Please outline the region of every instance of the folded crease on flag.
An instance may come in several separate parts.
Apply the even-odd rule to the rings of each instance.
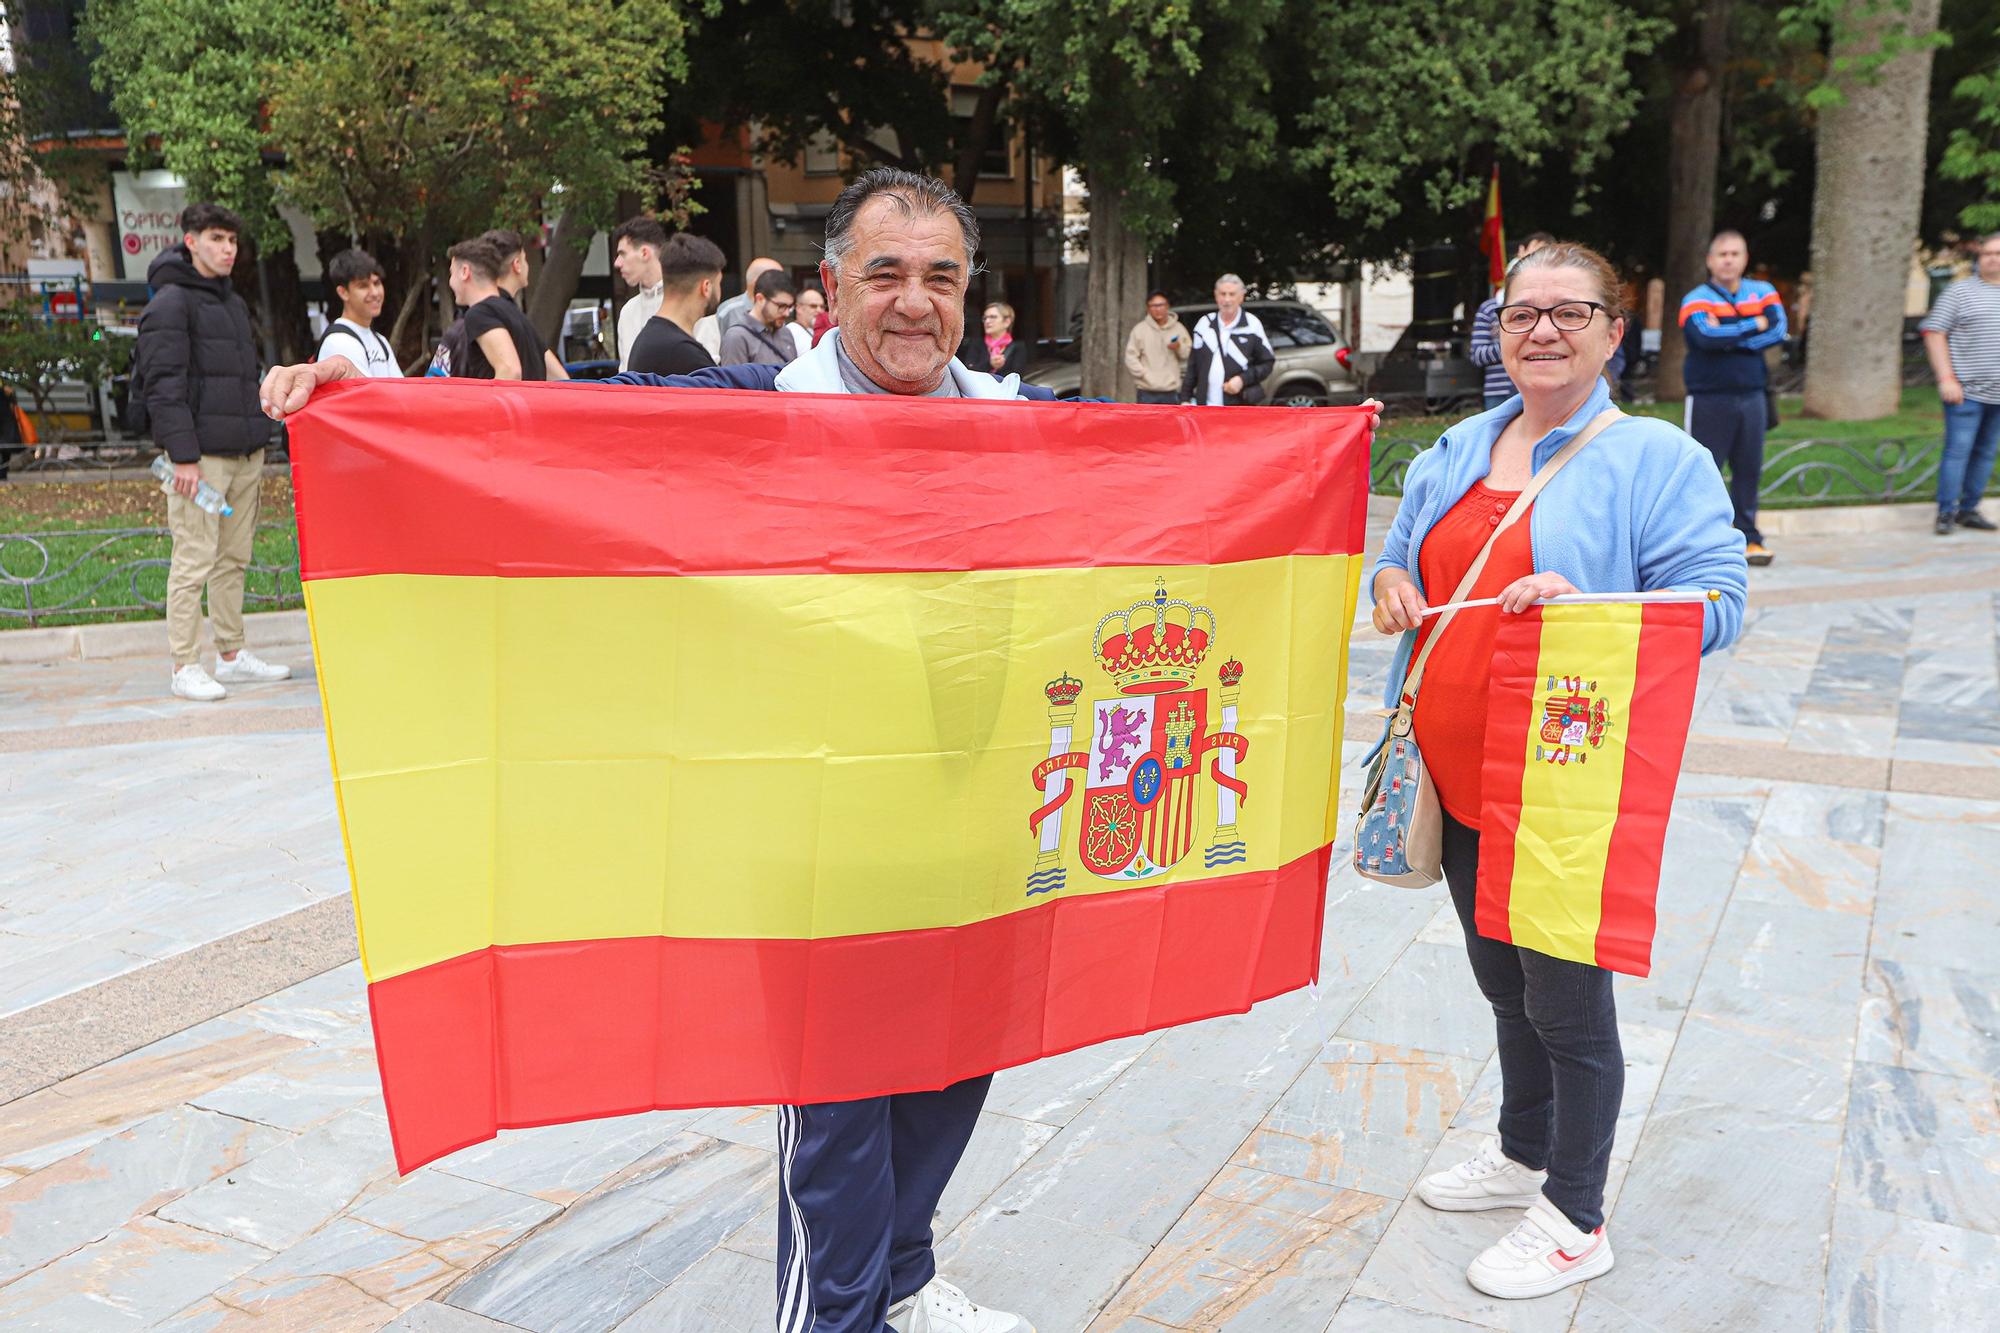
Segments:
[[[1310,982],[1317,974],[1350,625],[1361,572],[1367,486],[1368,417],[1341,409],[1279,414],[563,386],[381,381],[323,389],[292,429],[301,554],[385,1099],[403,1170],[511,1128],[662,1108],[840,1100],[936,1087],[1098,1041],[1234,1011]]]

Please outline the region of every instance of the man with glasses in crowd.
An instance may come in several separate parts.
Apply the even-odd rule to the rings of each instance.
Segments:
[[[796,285],[788,273],[780,269],[765,272],[755,282],[748,318],[728,326],[723,333],[719,365],[753,364],[787,365],[798,356],[798,345],[784,327],[791,320],[796,304]]]

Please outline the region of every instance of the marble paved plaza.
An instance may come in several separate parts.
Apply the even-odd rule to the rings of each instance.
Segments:
[[[1492,1128],[1497,1087],[1492,1030],[1441,893],[1383,889],[1338,870],[1330,885],[1321,984],[1237,1016],[1100,1046],[1002,1074],[937,1221],[944,1272],[982,1300],[1029,1314],[1044,1333],[1086,1330],[1963,1330],[1995,1327],[2000,1276],[2000,676],[1995,673],[2000,540],[1909,533],[1786,540],[1778,566],[1756,573],[1748,632],[1733,653],[1709,660],[1665,864],[1655,973],[1617,990],[1629,1071],[1610,1182],[1615,1271],[1583,1288],[1513,1305],[1484,1299],[1462,1280],[1466,1261],[1512,1225],[1510,1216],[1436,1214],[1408,1196],[1419,1175],[1467,1155]],[[345,889],[341,849],[311,677],[204,707],[165,699],[163,660],[0,665],[0,1329],[747,1331],[772,1327],[774,1239],[773,1115],[760,1108],[664,1113],[510,1133],[399,1179],[391,1163]],[[1388,646],[1357,632],[1352,707],[1373,706]]]

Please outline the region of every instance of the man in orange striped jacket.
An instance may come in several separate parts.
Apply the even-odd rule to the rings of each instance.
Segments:
[[[1787,337],[1786,311],[1771,284],[1743,277],[1748,261],[1746,241],[1740,232],[1725,229],[1714,237],[1707,255],[1708,278],[1683,298],[1678,319],[1686,344],[1684,429],[1707,448],[1728,476],[1735,525],[1745,536],[1747,562],[1753,566],[1769,565],[1774,557],[1763,545],[1756,523],[1766,428],[1770,424],[1769,383],[1764,352]]]

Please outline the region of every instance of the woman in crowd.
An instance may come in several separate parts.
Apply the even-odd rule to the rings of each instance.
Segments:
[[[1608,1271],[1614,1259],[1604,1225],[1603,1192],[1624,1085],[1610,971],[1480,937],[1474,915],[1487,683],[1497,618],[1565,593],[1713,589],[1722,597],[1707,604],[1703,652],[1727,647],[1740,630],[1747,582],[1743,537],[1732,525],[1730,500],[1706,450],[1671,423],[1643,417],[1617,416],[1590,438],[1498,540],[1469,599],[1498,596],[1501,607],[1455,615],[1429,660],[1415,706],[1414,733],[1443,808],[1443,868],[1478,986],[1494,1011],[1502,1082],[1498,1144],[1418,1184],[1417,1196],[1432,1207],[1455,1211],[1526,1208],[1520,1224],[1471,1262],[1467,1279],[1482,1292],[1507,1299],[1543,1295]],[[1390,704],[1397,703],[1411,654],[1440,618],[1425,619],[1426,597],[1449,598],[1522,490],[1548,459],[1611,407],[1604,372],[1625,331],[1621,283],[1605,259],[1581,245],[1557,243],[1516,260],[1506,279],[1497,318],[1503,363],[1520,396],[1452,427],[1408,469],[1403,498],[1372,580],[1375,628],[1405,636],[1391,675]]]
[[[968,364],[977,369],[987,369],[997,377],[1025,373],[1028,367],[1029,355],[1026,343],[1013,337],[1014,309],[1005,303],[994,303],[985,307],[982,319],[983,333],[982,354],[976,359],[968,359]]]

